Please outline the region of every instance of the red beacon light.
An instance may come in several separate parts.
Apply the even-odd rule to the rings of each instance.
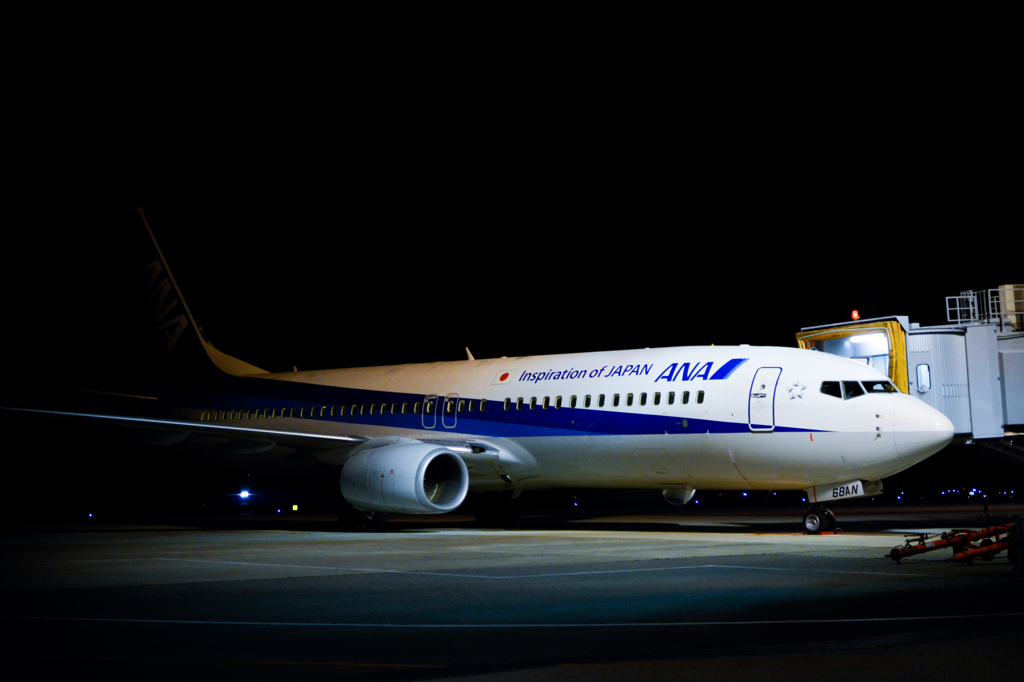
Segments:
[[[851,311],[851,319],[855,321],[860,319],[859,311],[855,309]]]

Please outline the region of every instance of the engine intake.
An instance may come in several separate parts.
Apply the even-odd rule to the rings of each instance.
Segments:
[[[340,477],[341,492],[350,505],[362,511],[418,514],[438,514],[455,510],[464,500],[469,488],[468,471],[462,459],[443,447],[422,443],[404,443],[365,450],[358,453],[345,462]]]

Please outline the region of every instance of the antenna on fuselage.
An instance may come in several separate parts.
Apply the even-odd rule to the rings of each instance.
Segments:
[[[470,351],[468,347],[465,347],[467,358],[470,361],[474,361],[475,359]]]

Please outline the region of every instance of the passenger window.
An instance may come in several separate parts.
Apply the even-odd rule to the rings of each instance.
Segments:
[[[376,414],[376,404],[371,404],[370,407],[370,415],[373,416]]]
[[[507,397],[504,401],[504,408],[505,412],[510,410],[511,399]]]
[[[446,401],[447,407],[446,405],[446,409],[448,414],[452,414],[454,413],[455,405],[455,401],[450,399]]]
[[[434,400],[426,400],[425,403],[425,409],[427,414],[432,415],[434,414]]]
[[[543,400],[543,409],[548,409],[550,404],[550,398],[546,395]]]
[[[470,400],[468,404],[468,411],[472,413],[473,412],[475,411],[475,402],[476,401]]]
[[[620,394],[615,393],[613,397],[613,407],[617,407],[619,406],[620,398]]]
[[[401,414],[407,414],[408,412],[408,404],[407,402],[403,402],[401,408]]]
[[[366,405],[361,403],[360,408],[360,416],[365,416]]]
[[[350,416],[355,416],[357,405],[353,404],[350,409]]]
[[[391,406],[391,414],[393,415],[398,413],[398,407],[397,403],[392,403]]]
[[[919,394],[927,393],[931,388],[930,365],[926,364],[920,364],[916,366],[917,385],[916,389]]]
[[[598,398],[598,406],[599,408],[603,408],[605,403],[605,396],[604,394],[600,394]]]
[[[688,404],[689,400],[689,391],[683,391],[681,394],[680,404],[684,405]]]
[[[325,417],[326,409],[327,411],[327,406],[322,406],[320,412],[320,416],[321,418]]]
[[[845,399],[849,399],[863,395],[865,392],[858,382],[854,381],[844,381],[842,382],[845,395]]]
[[[824,381],[821,385],[820,392],[827,395],[842,399],[842,395],[840,385],[838,381]]]
[[[626,401],[627,406],[632,406],[633,402],[633,395],[634,394],[631,393],[627,394],[627,403]]]
[[[414,414],[420,414],[421,410],[421,403],[418,401],[414,403]]]
[[[703,390],[699,390],[697,393],[697,404],[702,404],[704,401],[705,392]]]
[[[671,390],[668,394],[667,399],[667,404],[669,405],[673,405],[674,403],[675,396],[675,392]]]
[[[641,393],[640,400],[640,405],[645,407],[647,399],[647,394],[645,393]]]
[[[518,397],[516,403],[516,409],[518,410],[522,410],[523,402],[523,397]]]
[[[536,397],[531,397],[530,402],[530,409],[533,410],[536,408]]]
[[[556,396],[555,403],[555,409],[560,409],[561,407],[562,401],[562,397],[560,396]]]
[[[577,400],[577,396],[573,395],[570,399],[570,408],[576,408]]]
[[[465,400],[460,399],[459,401],[458,408],[458,412],[462,414],[465,410]]]
[[[591,397],[590,395],[586,395],[584,401],[584,407],[586,408],[590,408],[591,406]]]
[[[480,412],[484,412],[486,410],[486,406],[487,400],[485,399],[481,399],[480,404]]]
[[[661,396],[660,392],[655,392],[654,397],[654,403],[652,403],[656,406],[660,405],[660,402]]]

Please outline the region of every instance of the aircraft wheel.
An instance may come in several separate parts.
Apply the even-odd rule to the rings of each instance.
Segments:
[[[996,543],[994,541],[988,538],[981,540],[980,547],[984,548]],[[995,559],[995,553],[991,553],[980,556],[983,561],[991,561]]]
[[[805,513],[803,520],[805,532],[812,535],[831,530],[835,527],[836,521],[834,513],[829,510],[814,506]]]

